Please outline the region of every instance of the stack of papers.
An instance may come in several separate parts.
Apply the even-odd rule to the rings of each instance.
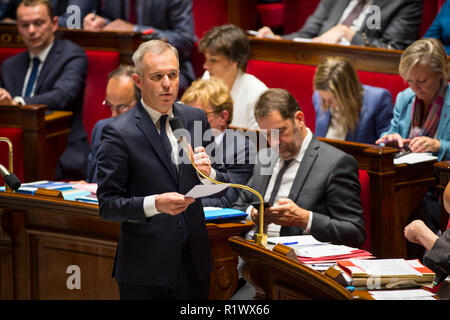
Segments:
[[[397,290],[375,291],[369,291],[369,292],[375,300],[435,300],[434,294],[426,290],[422,289],[415,289],[411,290]]]
[[[372,254],[364,250],[350,247],[343,245],[335,245],[318,241],[313,236],[307,235],[295,236],[286,237],[268,238],[268,244],[276,244],[281,243],[294,249],[299,261],[306,264],[314,264],[333,263],[340,260],[353,258],[366,259],[373,258]]]
[[[339,261],[338,264],[340,268],[353,278],[352,285],[356,287],[381,287],[388,284],[401,283],[411,286],[419,284],[429,283],[433,282],[435,275],[433,271],[423,265],[417,260],[391,259],[378,259],[368,260],[348,259],[350,260]]]
[[[409,153],[402,156],[395,159],[394,158],[394,163],[395,165],[400,164],[411,164],[428,161],[432,160],[436,160],[439,158],[435,156],[434,156],[430,153]]]

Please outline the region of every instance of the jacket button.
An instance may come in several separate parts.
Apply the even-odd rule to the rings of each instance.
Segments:
[[[181,228],[182,227],[182,223],[181,220],[178,220],[177,223],[177,228]]]

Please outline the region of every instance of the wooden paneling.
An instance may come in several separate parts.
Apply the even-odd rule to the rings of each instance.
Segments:
[[[436,179],[436,190],[439,195],[441,204],[441,232],[445,231],[448,224],[449,216],[450,213],[447,213],[443,205],[442,196],[443,192],[450,181],[450,161],[443,161],[435,164],[434,168]]]
[[[406,240],[402,232],[411,214],[417,207],[435,181],[433,166],[436,161],[430,161],[413,164],[404,164],[394,165],[393,160],[397,149],[372,145],[329,139],[318,138],[322,141],[332,145],[355,157],[360,169],[366,170],[370,179],[370,251],[379,258],[407,258],[408,253]]]
[[[120,224],[103,220],[98,214],[98,205],[89,204],[42,196],[33,196],[15,193],[9,194],[0,192],[0,299],[115,299],[119,298],[116,281],[112,277],[112,271]],[[231,250],[228,240],[230,236],[238,235],[248,231],[255,225],[250,222],[242,223],[207,224],[213,259],[213,270],[210,287],[210,299],[230,299],[237,286],[238,278],[237,266],[238,258],[237,252]],[[81,289],[69,289],[66,283],[73,273],[67,273],[68,266],[78,266],[80,270]]]
[[[48,115],[45,114],[46,106],[42,105],[28,105],[24,106],[0,106],[0,127],[15,127],[23,129],[23,140],[24,170],[24,178],[25,182],[47,179],[54,179],[55,169],[58,159],[64,151],[67,143],[67,137],[70,131],[72,112],[62,111],[54,111]]]
[[[351,61],[356,70],[367,71],[391,74],[398,74],[398,67],[402,51],[368,47],[356,46],[347,46],[298,42],[286,40],[259,39],[252,37],[250,38],[251,48],[251,59],[256,60],[270,61],[286,63],[312,65],[317,65],[325,58],[331,56],[339,56],[347,58]]]

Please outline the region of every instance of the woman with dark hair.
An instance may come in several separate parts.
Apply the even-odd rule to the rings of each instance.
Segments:
[[[234,102],[234,114],[231,126],[245,128],[250,128],[257,129],[258,125],[253,112],[256,102],[261,94],[268,89],[264,83],[252,75],[245,73],[250,50],[249,42],[244,32],[239,28],[233,25],[224,25],[211,28],[199,42],[199,51],[205,55],[205,62],[203,66],[206,71],[202,79],[207,79],[214,77],[221,79],[228,87]]]

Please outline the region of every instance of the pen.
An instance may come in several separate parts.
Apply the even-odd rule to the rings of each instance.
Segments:
[[[291,245],[298,244],[298,242],[296,241],[294,242],[289,242],[281,243],[284,245]]]
[[[96,11],[95,8],[92,12],[93,16],[92,20],[95,20],[96,18]]]

